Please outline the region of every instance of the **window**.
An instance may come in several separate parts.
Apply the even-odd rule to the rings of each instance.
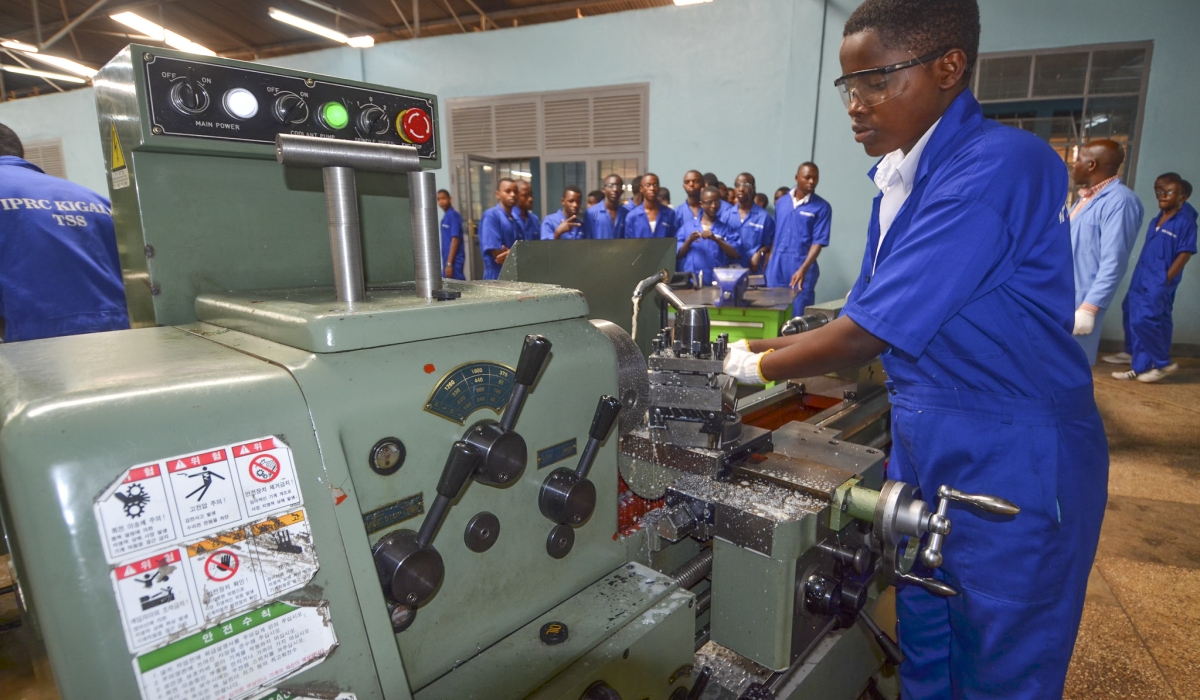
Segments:
[[[980,55],[974,77],[974,91],[987,117],[1037,134],[1054,147],[1068,166],[1073,165],[1076,145],[1089,139],[1110,138],[1126,147],[1126,160],[1119,173],[1128,185],[1133,186],[1152,47],[1151,41],[1145,43],[1066,48],[1041,51]]]
[[[67,178],[62,143],[60,139],[55,140],[28,142],[24,144],[25,160],[41,168],[46,174],[65,179]]]
[[[575,185],[585,193],[597,187],[604,177],[615,172],[626,179],[626,192],[631,193],[629,181],[646,167],[648,146],[648,84],[637,84],[598,88],[447,100],[449,150],[458,169],[467,168],[465,157],[471,155],[496,161],[501,178],[506,175],[529,180],[534,187],[535,211],[542,216],[557,209],[564,186]],[[466,182],[460,175],[455,182]]]
[[[640,173],[638,159],[604,159],[597,161],[596,174],[596,189],[602,189],[604,179],[613,174],[620,176],[624,182],[622,200],[629,200],[633,195],[632,189],[634,180]]]

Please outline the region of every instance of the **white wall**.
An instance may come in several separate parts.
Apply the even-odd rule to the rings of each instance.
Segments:
[[[833,245],[823,253],[819,299],[837,296],[848,290],[859,267],[874,187],[865,174],[873,163],[855,143],[832,81],[840,72],[837,57],[842,25],[859,0],[716,0],[709,4],[636,11],[534,26],[386,43],[367,50],[337,48],[267,61],[277,65],[434,93],[443,99],[644,82],[650,84],[649,165],[677,193],[686,169],[712,170],[728,182],[741,170],[753,172],[764,193],[791,182],[797,164],[812,157],[822,166],[820,193],[834,204]],[[1200,130],[1193,126],[1200,111],[1200,81],[1194,77],[1200,51],[1194,28],[1200,25],[1200,3],[1193,0],[1091,0],[982,0],[982,51],[1022,50],[1099,43],[1154,40],[1154,47],[1138,169],[1137,191],[1149,213],[1157,210],[1151,191],[1154,174],[1174,169],[1200,185]],[[91,91],[78,91],[0,104],[0,118],[29,140],[63,137],[70,179],[103,192],[105,183]],[[1200,261],[1186,272],[1176,300],[1176,342],[1200,344]],[[1104,337],[1121,337],[1119,309],[1109,315]],[[438,184],[451,184],[444,168]]]

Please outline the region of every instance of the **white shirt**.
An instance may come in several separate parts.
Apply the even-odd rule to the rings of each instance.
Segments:
[[[898,149],[886,155],[878,165],[873,180],[883,194],[879,209],[880,238],[877,245],[876,258],[884,240],[894,220],[913,189],[916,171],[924,148],[940,122],[940,117],[924,134],[907,154]]]
[[[797,187],[793,187],[790,191],[790,196],[791,194],[794,209],[806,204],[810,200],[811,194],[805,196],[801,199],[796,198],[797,191]]]

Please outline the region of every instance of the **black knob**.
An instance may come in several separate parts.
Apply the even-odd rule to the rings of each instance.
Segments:
[[[621,402],[614,397],[605,395],[601,397],[588,435],[593,439],[603,441],[609,434],[621,409]]]
[[[622,700],[620,694],[607,683],[604,681],[597,681],[586,689],[579,700]]]
[[[177,110],[186,115],[193,116],[203,113],[208,107],[210,103],[210,96],[200,82],[189,77],[177,80],[172,87],[170,93],[170,99],[172,104]]]
[[[373,553],[379,579],[385,594],[392,602],[413,607],[417,607],[429,600],[439,587],[444,577],[444,565],[441,557],[433,547],[419,545],[417,533],[411,530],[398,530],[387,534],[376,543]]]
[[[290,92],[283,92],[276,97],[273,107],[273,112],[276,120],[283,124],[301,124],[309,119],[309,108],[307,102],[297,94]]]
[[[423,547],[430,545],[448,510],[452,501],[457,497],[479,463],[479,453],[464,441],[456,441],[453,445],[436,488],[437,494],[423,523],[419,533],[418,544]]]
[[[590,516],[595,509],[596,497],[596,488],[590,480],[578,476],[574,470],[563,467],[554,470],[543,482],[539,496],[539,508],[543,515],[553,522],[574,526],[582,525]]]
[[[362,136],[379,136],[387,133],[390,127],[390,120],[386,111],[377,105],[369,104],[359,112],[357,127]]]
[[[477,451],[479,458],[473,477],[477,481],[486,485],[501,486],[514,482],[522,475],[527,463],[527,447],[523,438],[515,431],[507,430],[494,421],[484,420],[472,426],[464,436],[463,440],[468,443]]]
[[[552,344],[546,337],[531,334],[526,336],[517,366],[515,382],[528,386],[533,384],[550,352]]]

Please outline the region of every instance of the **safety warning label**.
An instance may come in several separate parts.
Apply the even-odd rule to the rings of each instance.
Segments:
[[[112,571],[112,580],[120,605],[123,623],[130,651],[145,651],[170,636],[190,631],[259,606],[279,596],[307,585],[319,568],[306,511],[302,509],[278,514],[164,551],[147,558],[117,565]]]
[[[262,694],[254,697],[252,700],[322,700],[308,695],[296,695],[289,691],[278,689],[272,689]],[[357,700],[356,694],[347,692],[331,696],[322,696],[322,698],[329,698],[329,700]]]
[[[321,661],[338,645],[329,617],[328,603],[312,606],[276,602],[234,617],[135,658],[133,664],[144,700],[166,700],[178,698],[193,700],[234,700],[257,694],[266,687]]]
[[[112,565],[138,554],[162,548],[166,544],[182,544],[184,539],[230,529],[270,513],[302,505],[302,500],[291,449],[277,437],[265,437],[253,441],[222,446],[195,453],[176,456],[132,467],[100,495],[94,507],[107,560]]]

